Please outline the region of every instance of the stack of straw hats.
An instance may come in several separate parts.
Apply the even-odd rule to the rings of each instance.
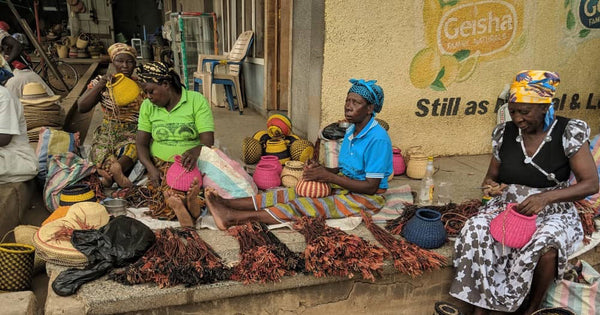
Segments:
[[[60,95],[49,96],[42,84],[38,82],[32,82],[26,84],[23,88],[22,98],[20,100],[24,108],[24,115],[26,120],[29,140],[33,142],[37,142],[41,127],[50,127],[60,129],[62,128],[63,116],[61,107],[58,102],[61,97]]]
[[[107,224],[110,217],[105,207],[95,202],[81,202],[70,206],[65,216],[50,222],[44,225],[34,234],[33,241],[37,251],[41,258],[47,261],[61,266],[78,267],[86,266],[88,262],[86,256],[75,248],[71,242],[71,235],[74,230],[97,229]]]

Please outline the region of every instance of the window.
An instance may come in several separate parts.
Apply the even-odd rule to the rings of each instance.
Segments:
[[[264,0],[221,0],[221,7],[217,10],[217,15],[221,18],[220,29],[222,33],[220,47],[223,51],[227,52],[241,33],[247,30],[254,30],[254,41],[249,54],[249,58],[264,59]]]

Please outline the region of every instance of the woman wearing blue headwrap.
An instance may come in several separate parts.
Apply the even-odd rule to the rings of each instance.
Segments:
[[[344,111],[346,120],[351,123],[346,132],[339,154],[339,167],[334,169],[325,168],[314,161],[309,161],[304,170],[303,179],[309,181],[327,182],[332,186],[333,194],[322,198],[297,197],[293,188],[263,193],[249,198],[233,199],[223,199],[212,190],[206,189],[207,205],[215,220],[216,225],[223,230],[233,225],[254,221],[272,224],[294,221],[302,216],[336,218],[360,216],[361,210],[371,214],[378,212],[384,205],[385,201],[381,195],[388,187],[388,177],[393,173],[391,141],[387,133],[374,118],[376,113],[381,112],[384,96],[382,88],[373,81],[351,79],[352,85],[346,97]]]

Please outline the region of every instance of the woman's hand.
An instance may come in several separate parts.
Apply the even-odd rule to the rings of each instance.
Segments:
[[[331,182],[331,177],[333,174],[326,169],[326,168],[322,166],[317,162],[312,160],[308,160],[304,168],[303,177],[304,180],[310,181],[327,182]]]
[[[520,213],[529,216],[540,213],[547,205],[551,203],[550,199],[546,197],[542,192],[537,194],[531,195],[518,205],[517,204],[516,210]]]
[[[201,151],[202,145],[200,145],[195,147],[188,150],[182,154],[181,160],[182,164],[186,170],[190,171],[197,165],[197,161]]]
[[[497,196],[502,194],[502,192],[508,185],[504,184],[500,184],[488,178],[486,178],[482,184],[483,190],[483,194],[486,196]]]
[[[153,186],[157,188],[160,187],[161,183],[161,172],[155,167],[153,167],[148,169],[148,178]]]

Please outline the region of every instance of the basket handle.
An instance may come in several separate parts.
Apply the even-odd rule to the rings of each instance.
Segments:
[[[0,241],[0,243],[4,243],[5,238],[10,234],[8,233],[14,232],[14,229],[12,229],[7,232],[5,234]]]

